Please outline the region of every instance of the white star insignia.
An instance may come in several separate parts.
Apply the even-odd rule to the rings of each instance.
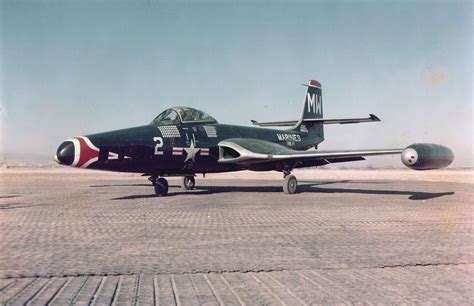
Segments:
[[[199,148],[195,148],[194,140],[191,140],[191,144],[189,148],[182,148],[186,151],[187,155],[186,158],[184,162],[186,162],[191,159],[194,163],[195,159],[195,155],[201,150]]]

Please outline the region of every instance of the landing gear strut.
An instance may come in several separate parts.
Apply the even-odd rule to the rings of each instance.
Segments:
[[[156,196],[160,197],[165,196],[167,196],[168,192],[168,183],[166,179],[162,177],[161,178],[155,177],[157,176],[153,176],[148,179],[153,183],[151,184],[153,184]]]
[[[290,171],[285,171],[287,170],[283,171],[284,175],[284,179],[283,190],[285,194],[295,194],[297,191],[297,180],[295,176],[293,175],[291,175]]]
[[[183,176],[181,182],[181,186],[183,190],[190,190],[194,189],[195,185],[195,180],[194,176]]]

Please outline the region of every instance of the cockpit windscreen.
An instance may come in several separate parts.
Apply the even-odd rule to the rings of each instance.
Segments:
[[[156,117],[151,123],[153,125],[168,124],[191,123],[195,122],[206,123],[218,123],[215,119],[209,115],[199,110],[187,107],[174,107],[166,110]]]

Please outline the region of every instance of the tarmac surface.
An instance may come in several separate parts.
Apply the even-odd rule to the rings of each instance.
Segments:
[[[299,182],[301,194],[289,195],[282,194],[280,180],[197,178],[197,190],[181,191],[178,180],[170,180],[170,197],[154,198],[152,187],[145,178],[134,175],[76,172],[66,173],[22,171],[0,173],[0,303],[5,304],[151,304],[173,305],[282,304],[286,305],[380,303],[474,304],[473,291],[474,261],[473,203],[474,187],[473,183],[392,180],[376,179],[323,179],[303,180]]]

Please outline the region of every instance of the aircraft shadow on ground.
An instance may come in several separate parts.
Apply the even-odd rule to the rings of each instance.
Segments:
[[[88,187],[96,188],[115,187],[150,187],[153,185],[150,183],[140,183],[136,184],[111,184],[95,185],[91,185]],[[169,187],[180,187],[180,185],[174,184],[169,184]]]
[[[0,199],[4,199],[11,198],[19,197],[21,195],[7,195],[5,196],[0,196]]]
[[[444,196],[454,195],[456,192],[436,192],[438,193],[413,191],[393,190],[367,189],[355,188],[357,189],[347,188],[335,188],[319,187],[317,186],[341,183],[354,183],[348,179],[344,181],[340,181],[301,183],[298,186],[298,193],[306,193],[310,192],[315,193],[328,193],[351,194],[362,194],[385,195],[407,195],[409,200],[427,200]],[[269,192],[282,192],[282,187],[276,186],[196,186],[195,190],[187,191],[182,191],[174,192],[171,189],[168,196],[189,195],[200,195],[221,193],[234,192]],[[156,197],[153,193],[146,195],[133,195],[115,198],[111,200],[127,200]]]
[[[147,186],[147,187],[151,186],[151,183],[145,184],[147,183],[140,183],[136,184],[109,184],[95,185],[91,185],[88,187],[96,188],[113,187],[117,186],[118,187],[140,187]]]

